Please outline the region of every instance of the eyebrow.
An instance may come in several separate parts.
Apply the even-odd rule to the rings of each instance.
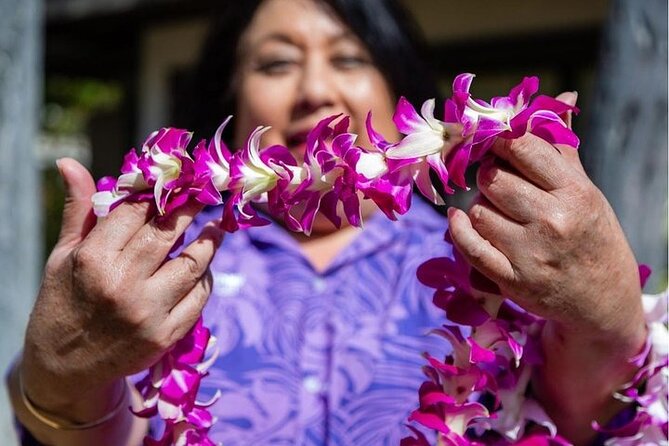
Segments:
[[[249,44],[249,49],[256,48],[268,41],[277,41],[291,45],[300,46],[290,35],[279,32],[272,32],[262,37],[256,42],[250,45]],[[355,34],[350,31],[342,31],[328,38],[328,43],[333,44],[343,40],[353,40],[359,43],[359,40]]]

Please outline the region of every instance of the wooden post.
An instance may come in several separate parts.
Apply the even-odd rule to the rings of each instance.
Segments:
[[[593,179],[610,201],[618,216],[639,262],[648,264],[655,270],[645,291],[655,292],[666,286],[667,272],[667,0],[612,0],[610,15],[603,42],[598,77],[594,90],[591,118],[582,149],[585,165]]]
[[[0,288],[0,369],[4,374],[10,362],[20,350],[28,315],[35,297],[42,263],[41,252],[41,206],[37,152],[38,110],[41,103],[42,53],[42,0],[1,0],[0,5]],[[6,389],[4,382],[0,389],[0,436],[2,444],[17,444],[11,441],[14,436]]]

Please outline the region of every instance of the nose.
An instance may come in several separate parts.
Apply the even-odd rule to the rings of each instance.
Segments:
[[[329,67],[327,62],[319,57],[313,57],[306,60],[303,66],[302,75],[299,81],[298,92],[295,103],[294,112],[297,118],[308,115],[325,108],[335,109],[337,101],[337,97],[336,84],[334,78],[334,71]]]

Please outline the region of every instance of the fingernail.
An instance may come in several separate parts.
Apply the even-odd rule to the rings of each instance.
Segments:
[[[451,219],[456,211],[456,208],[452,207],[449,207],[447,210],[447,215],[449,219]]]
[[[55,162],[57,168],[60,176],[63,182],[64,187],[67,195],[69,195],[70,189],[70,185],[63,169],[63,158],[58,158]]]
[[[201,232],[201,236],[206,234],[207,236],[212,238],[216,246],[220,246],[224,237],[224,233],[222,229],[214,222],[209,222],[204,227]]]
[[[62,158],[58,158],[55,162],[57,168],[61,176],[63,176],[62,163]]]

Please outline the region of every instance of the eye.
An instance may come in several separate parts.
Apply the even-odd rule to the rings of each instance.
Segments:
[[[336,55],[331,60],[332,64],[337,68],[345,70],[353,69],[358,68],[365,66],[369,64],[369,60],[363,56],[355,55]]]
[[[256,70],[264,74],[269,75],[280,75],[289,72],[291,68],[295,65],[296,61],[289,59],[270,59],[272,60],[263,61],[259,62],[256,68]]]

